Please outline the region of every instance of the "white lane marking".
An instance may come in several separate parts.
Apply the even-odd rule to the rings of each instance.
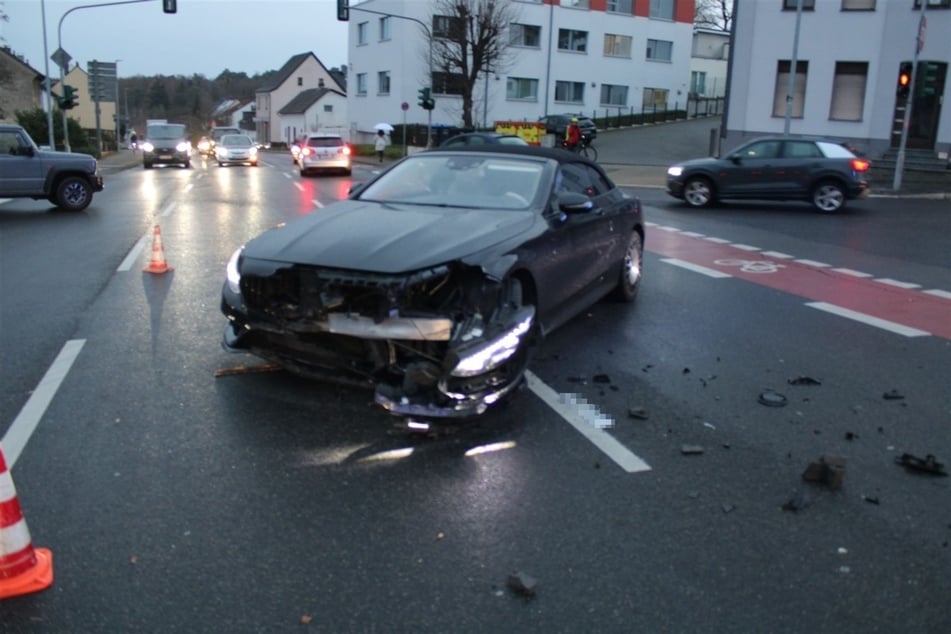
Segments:
[[[0,198],[0,204],[4,204],[11,201],[13,199],[7,198]]]
[[[906,326],[869,315],[823,302],[813,302],[805,304],[807,306],[856,321],[901,335],[908,337],[913,337],[930,336],[931,333]]]
[[[134,264],[140,257],[146,245],[147,240],[151,234],[151,232],[142,236],[133,247],[117,269],[117,272],[126,272],[130,270]]]
[[[775,251],[763,251],[761,254],[770,257],[780,259],[793,259],[795,256]]]
[[[887,278],[878,278],[873,281],[899,288],[908,290],[921,288],[921,285],[910,283],[902,282],[895,280]]]
[[[652,468],[604,430],[595,427],[583,417],[576,407],[571,407],[563,403],[558,393],[548,386],[531,372],[526,371],[526,380],[529,388],[534,393],[553,410],[561,416],[600,450],[628,473],[647,471]]]
[[[832,271],[855,277],[862,278],[868,278],[873,276],[867,273],[862,272],[846,268],[833,268]]]
[[[659,225],[655,227],[659,230],[670,232],[680,232],[680,229],[675,227],[667,226],[661,226]]]
[[[733,276],[726,273],[713,269],[674,258],[665,258],[660,261],[714,278],[728,278]]]
[[[725,239],[707,236],[707,237],[702,238],[705,240],[713,243],[720,244],[729,244],[730,242],[731,241]]]
[[[933,289],[929,290],[923,291],[924,293],[946,299],[951,299],[951,292],[946,291],[938,289]]]
[[[284,178],[291,179],[293,176],[293,174],[288,172],[282,172],[282,174],[286,177]]]
[[[86,339],[68,340],[56,358],[32,393],[30,397],[0,441],[8,467],[12,468],[31,436],[85,343]]]
[[[759,247],[749,245],[733,243],[731,246],[737,249],[748,251],[762,251]]]
[[[705,237],[704,234],[699,233],[695,232],[682,232],[682,235],[695,238],[701,238]]]
[[[323,208],[324,206],[320,201],[316,199],[312,199],[312,203],[318,208]]]
[[[299,191],[303,191],[304,189],[304,188],[300,182],[294,182],[295,187],[299,189]]]
[[[193,183],[188,183],[185,188],[185,192],[183,193],[188,193],[193,189],[194,185]]]
[[[175,208],[177,203],[173,201],[166,205],[164,209],[157,215],[160,217],[167,217],[171,215]]]
[[[828,268],[832,265],[812,260],[804,259],[797,259],[793,261],[801,264],[818,268]]]

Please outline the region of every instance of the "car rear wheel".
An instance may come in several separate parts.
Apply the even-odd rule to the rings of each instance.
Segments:
[[[832,213],[838,211],[845,205],[846,197],[843,189],[836,181],[822,181],[814,189],[812,195],[812,204],[819,212],[826,213]]]
[[[92,189],[87,180],[77,176],[70,176],[65,178],[58,184],[55,195],[56,205],[62,209],[69,211],[82,211],[91,203],[92,197]]]
[[[713,191],[712,186],[709,180],[703,177],[691,177],[685,182],[684,189],[684,199],[686,203],[692,207],[698,208],[707,206],[711,204],[713,200]]]
[[[152,169],[153,165],[152,163],[146,162],[143,164],[144,169]]]
[[[613,293],[613,297],[620,301],[631,302],[636,298],[642,277],[643,255],[643,243],[639,232],[633,231],[621,262],[618,283]]]

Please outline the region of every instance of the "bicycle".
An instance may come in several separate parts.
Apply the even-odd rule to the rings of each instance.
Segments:
[[[575,152],[588,159],[596,162],[598,158],[598,151],[591,143],[587,136],[582,135],[581,139],[577,145],[573,148],[568,148],[567,140],[562,142],[562,148],[568,151]]]

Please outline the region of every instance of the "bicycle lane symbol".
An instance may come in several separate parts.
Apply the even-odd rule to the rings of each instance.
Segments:
[[[739,267],[742,272],[754,274],[770,274],[775,273],[787,266],[770,261],[757,261],[737,259],[720,259],[715,261],[715,264],[728,267]]]

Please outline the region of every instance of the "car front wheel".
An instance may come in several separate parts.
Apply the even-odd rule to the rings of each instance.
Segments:
[[[62,180],[57,187],[55,198],[57,206],[68,211],[82,211],[91,203],[92,197],[92,189],[89,183],[83,178],[76,176],[71,176]]]
[[[813,191],[812,196],[812,204],[819,212],[826,213],[832,213],[841,209],[845,204],[845,192],[839,184],[833,181],[825,181],[818,184]]]
[[[621,301],[630,302],[636,298],[642,277],[643,255],[643,243],[639,232],[633,231],[622,259],[618,282],[613,293],[614,298]]]
[[[708,206],[713,202],[713,191],[712,186],[709,180],[703,177],[691,177],[685,182],[684,189],[684,199],[689,206],[697,208]]]

